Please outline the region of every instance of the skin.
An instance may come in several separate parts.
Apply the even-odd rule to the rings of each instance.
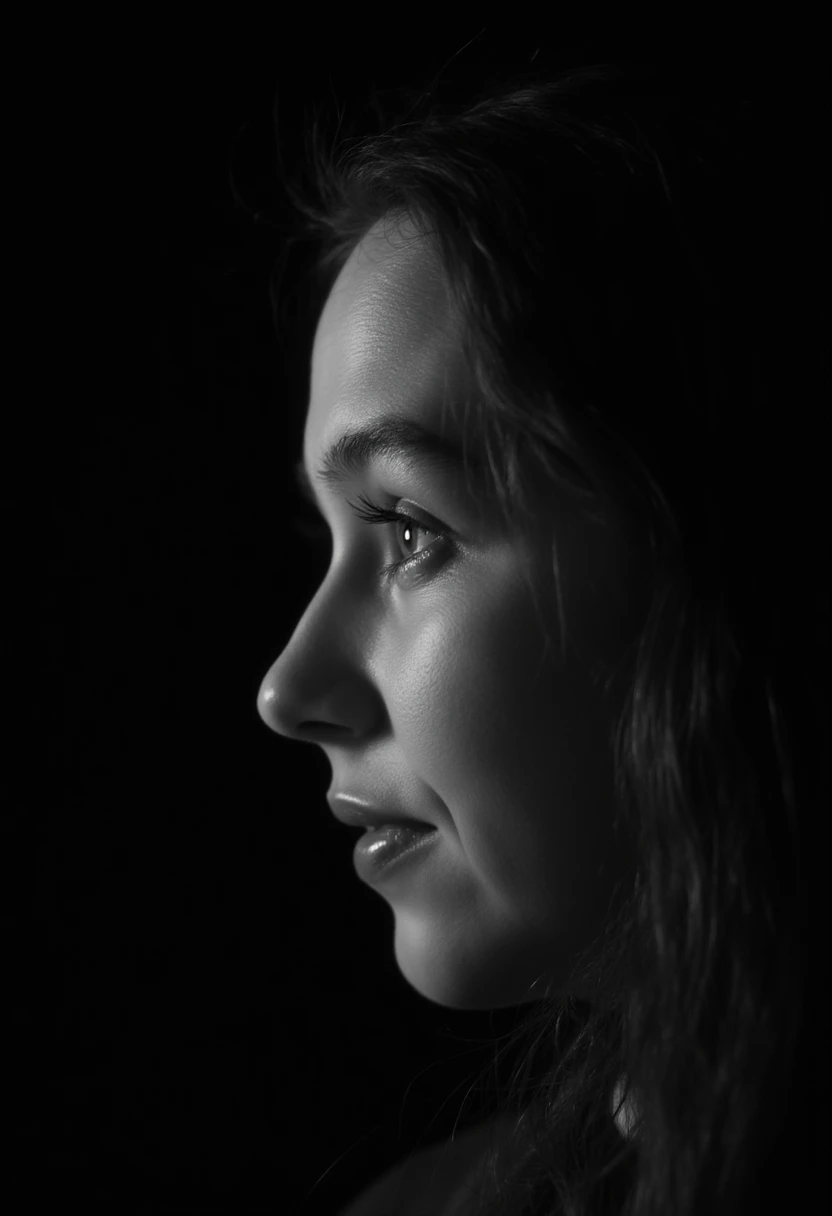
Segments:
[[[633,845],[614,821],[611,732],[630,678],[628,651],[646,611],[643,543],[631,521],[608,511],[603,522],[589,522],[545,483],[530,479],[538,511],[518,535],[508,531],[471,487],[389,460],[377,463],[341,489],[318,491],[334,542],[328,571],[285,648],[263,678],[257,706],[265,725],[290,739],[319,743],[332,767],[332,787],[386,800],[439,827],[439,837],[427,856],[372,886],[393,911],[395,958],[404,977],[426,1000],[457,1009],[489,1009],[521,1004],[565,989],[576,960],[633,880]],[[434,248],[406,222],[391,236],[376,226],[353,252],[328,296],[315,334],[303,455],[311,474],[328,444],[346,428],[384,412],[447,427],[446,402],[472,388]],[[453,547],[388,587],[379,577],[380,566],[429,547],[434,534],[359,521],[346,503],[361,494],[392,508],[403,498],[452,531]],[[555,539],[569,644],[561,651],[551,545]],[[547,649],[530,589],[523,578],[524,564],[530,570],[556,645]],[[616,670],[608,688],[598,677]]]

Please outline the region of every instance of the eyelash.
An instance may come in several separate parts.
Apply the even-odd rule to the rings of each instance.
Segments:
[[[356,507],[354,503],[348,503],[358,517],[370,524],[403,523],[419,531],[425,532],[437,537],[438,542],[446,538],[444,533],[428,527],[407,513],[382,507],[360,494],[358,499],[366,506],[363,511]],[[417,567],[435,550],[436,540],[426,548],[411,556],[383,567],[380,573],[384,581],[390,582],[401,573]]]
[[[373,524],[405,524],[417,530],[435,536],[437,540],[418,553],[384,566],[379,573],[385,582],[393,581],[399,574],[416,568],[434,552],[438,541],[446,540],[446,534],[434,528],[430,528],[414,517],[404,512],[383,507],[360,494],[358,499],[364,506],[363,510],[350,501],[348,504],[360,520]],[[316,520],[314,524],[310,524],[296,520],[295,525],[297,529],[307,536],[318,538],[329,533],[325,525]]]

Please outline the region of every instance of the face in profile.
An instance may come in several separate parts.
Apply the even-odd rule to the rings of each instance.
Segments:
[[[289,738],[318,743],[332,766],[331,794],[341,790],[396,809],[436,828],[428,843],[374,874],[371,886],[393,911],[395,958],[404,977],[425,999],[461,1010],[511,1006],[563,990],[579,954],[594,939],[610,910],[612,896],[632,881],[630,842],[614,829],[612,733],[626,687],[626,666],[606,689],[597,672],[611,672],[637,634],[642,612],[640,541],[629,523],[608,513],[603,523],[590,521],[546,487],[533,486],[540,511],[520,532],[509,531],[489,501],[452,463],[438,463],[401,444],[337,481],[316,480],[324,455],[343,434],[381,420],[409,421],[458,441],[443,406],[472,392],[440,267],[431,246],[406,223],[390,235],[378,225],[354,250],[331,290],[315,333],[302,457],[333,539],[330,566],[286,646],[263,679],[257,706],[266,725]],[[405,512],[417,523],[371,523],[355,514],[362,501]],[[554,538],[568,643],[562,649],[552,551]],[[532,589],[546,616],[553,644],[547,648]],[[327,816],[326,805],[304,813]]]

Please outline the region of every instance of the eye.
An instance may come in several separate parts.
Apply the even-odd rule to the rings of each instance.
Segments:
[[[364,509],[359,508],[353,503],[348,504],[360,519],[373,524],[393,524],[397,537],[402,527],[412,533],[424,532],[436,538],[434,542],[416,553],[401,560],[389,564],[382,569],[381,574],[384,581],[388,582],[401,574],[415,570],[435,555],[437,548],[442,546],[448,539],[446,533],[434,527],[430,527],[409,513],[380,506],[363,496],[359,496],[359,501],[364,504]]]
[[[383,580],[389,582],[398,576],[415,570],[437,555],[437,551],[448,541],[447,534],[434,525],[430,526],[409,513],[381,506],[362,496],[358,496],[363,508],[353,503],[348,504],[360,520],[373,524],[392,525],[398,542],[403,530],[413,534],[423,533],[436,539],[417,552],[383,567],[380,573]],[[317,517],[295,516],[292,522],[293,530],[316,546],[330,541],[330,530],[327,524]]]

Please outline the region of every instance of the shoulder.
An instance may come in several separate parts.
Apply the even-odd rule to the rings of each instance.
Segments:
[[[439,1216],[446,1213],[451,1216],[465,1195],[467,1182],[486,1153],[490,1142],[497,1142],[509,1130],[510,1120],[501,1117],[469,1129],[454,1138],[415,1152],[391,1168],[340,1212],[337,1216]]]
[[[337,1216],[412,1216],[416,1216],[412,1206],[435,1158],[438,1145],[417,1152],[394,1165],[339,1212]]]

